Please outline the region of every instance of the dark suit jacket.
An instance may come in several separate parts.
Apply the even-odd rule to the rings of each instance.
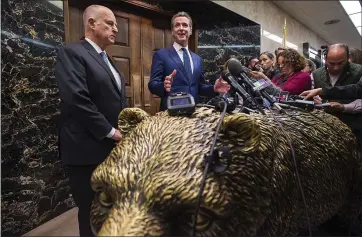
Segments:
[[[354,63],[348,62],[338,79],[334,86],[344,86],[356,84],[358,83],[362,76],[362,66]],[[353,132],[358,133],[362,135],[362,113],[356,113],[332,112],[328,112],[337,117],[351,128]],[[323,88],[332,86],[330,80],[329,74],[326,67],[322,67],[313,72],[313,77],[315,84],[315,88]],[[344,104],[348,104],[356,99],[348,99],[338,98],[340,99],[332,100]]]
[[[190,51],[193,63],[194,68],[193,75],[192,79],[189,79],[183,64],[179,56],[173,46],[167,48],[161,49],[154,53],[152,62],[151,73],[151,77],[150,81],[148,85],[150,91],[161,98],[160,110],[167,110],[167,98],[171,92],[172,93],[177,92],[186,92],[191,94],[194,98],[196,103],[198,102],[199,94],[211,97],[217,95],[214,91],[213,85],[208,85],[201,83],[204,79],[204,76],[202,64],[202,60],[199,56],[194,53]],[[165,77],[171,74],[174,69],[178,70],[171,86],[170,93],[165,91],[164,86],[164,81]]]
[[[362,99],[362,77],[358,82],[357,84],[351,84],[343,86],[337,86],[333,87],[329,86],[322,88],[322,95],[324,99]]]
[[[61,47],[58,52],[58,57],[55,69],[55,75],[58,83],[61,102],[60,106],[62,122],[59,135],[59,144],[60,156],[65,164],[74,165],[92,165],[102,163],[111,151],[115,144],[113,140],[106,137],[113,127],[117,129],[117,124],[118,116],[122,109],[126,107],[124,77],[120,73],[122,84],[122,91],[119,90],[115,79],[111,71],[102,58],[91,45],[86,40],[82,40],[81,42]]]

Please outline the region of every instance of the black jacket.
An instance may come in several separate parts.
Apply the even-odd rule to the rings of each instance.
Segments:
[[[362,76],[362,66],[360,65],[348,62],[334,86],[342,86],[353,85],[358,83]],[[353,132],[358,133],[362,132],[362,114],[360,113],[352,114],[354,113],[334,112],[329,113],[337,117],[351,128]],[[315,84],[315,88],[324,88],[332,86],[330,80],[329,74],[326,67],[322,67],[313,72],[313,77]],[[354,99],[339,98],[335,100],[333,100],[342,104],[347,104],[355,100]]]
[[[74,165],[92,165],[102,163],[111,151],[115,144],[113,140],[106,137],[113,127],[117,129],[118,116],[122,109],[126,107],[124,76],[120,73],[122,84],[122,89],[120,92],[115,79],[109,67],[102,58],[91,45],[86,40],[82,40],[81,42],[61,47],[58,52],[57,63],[55,69],[55,75],[58,83],[61,102],[60,108],[62,120],[59,135],[59,146],[60,156],[65,164]]]
[[[328,99],[353,99],[351,100],[358,99],[362,99],[362,76],[361,78],[357,84],[352,84],[344,86],[327,87],[323,88],[322,87],[322,92],[323,98]]]

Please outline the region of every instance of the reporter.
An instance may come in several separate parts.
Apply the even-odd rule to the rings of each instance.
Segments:
[[[278,54],[277,59],[278,66],[280,70],[280,74],[277,75],[270,79],[263,73],[254,71],[250,72],[251,76],[256,79],[263,79],[271,83],[269,87],[266,90],[266,92],[272,95],[279,95],[281,91],[287,91],[291,95],[298,95],[302,92],[306,90],[311,88],[311,78],[309,74],[301,71],[305,65],[305,61],[304,57],[299,54],[296,50],[292,49],[287,49],[282,52]]]
[[[323,98],[328,99],[361,99],[362,97],[362,76],[361,78],[357,84],[353,84],[342,86],[328,87],[322,88],[318,88],[302,92],[299,96],[305,96],[304,100],[307,100],[319,95],[323,96]]]

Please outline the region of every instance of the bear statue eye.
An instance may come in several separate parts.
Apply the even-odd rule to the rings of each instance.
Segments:
[[[196,230],[198,232],[202,232],[208,229],[209,229],[213,222],[213,219],[211,215],[202,210],[200,210],[197,217]],[[188,210],[185,214],[184,219],[187,221],[185,221],[189,227],[193,227],[194,210]]]
[[[104,191],[99,191],[98,194],[98,199],[101,205],[107,208],[108,208],[112,207],[113,203],[113,202],[110,196]]]

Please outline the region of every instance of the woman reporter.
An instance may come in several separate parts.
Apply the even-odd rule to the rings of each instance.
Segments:
[[[261,53],[259,57],[259,61],[262,67],[263,71],[263,72],[268,78],[272,78],[281,72],[274,66],[275,64],[275,59],[274,55],[270,52],[266,51],[266,52]]]
[[[274,95],[278,95],[282,91],[286,91],[293,95],[298,95],[307,90],[311,89],[311,78],[309,74],[301,71],[305,66],[305,58],[301,55],[294,49],[286,49],[286,50],[277,55],[277,64],[280,70],[280,74],[276,75],[271,79],[264,74],[263,73],[254,71],[250,73],[252,77],[262,79],[272,83],[269,87],[267,93]]]

